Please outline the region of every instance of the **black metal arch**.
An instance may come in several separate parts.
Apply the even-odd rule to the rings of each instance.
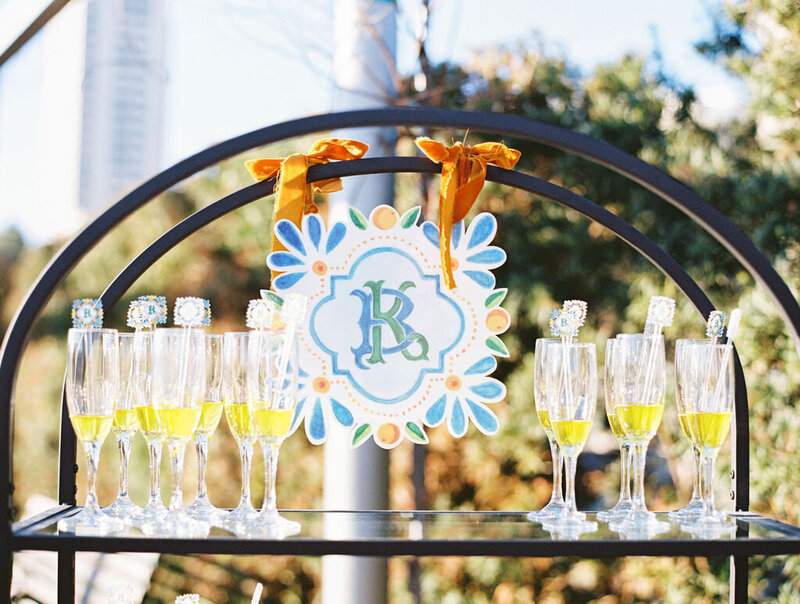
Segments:
[[[614,171],[640,184],[681,210],[724,245],[769,292],[800,351],[800,307],[788,288],[764,256],[729,220],[692,191],[660,170],[608,144],[565,129],[516,116],[449,110],[387,108],[319,115],[270,126],[225,141],[188,158],[149,180],[106,210],[66,244],[50,262],[30,289],[11,322],[0,350],[0,439],[7,439],[0,450],[0,522],[10,522],[12,483],[13,421],[13,391],[19,360],[34,321],[58,284],[88,250],[123,219],[158,195],[191,175],[244,151],[288,138],[345,127],[404,126],[463,129],[523,138],[578,155]],[[712,308],[706,296],[677,263],[636,229],[588,200],[545,181],[521,174],[490,170],[490,177],[498,182],[530,191],[572,207],[613,230],[674,280],[704,315]],[[194,214],[168,232],[181,238],[226,211],[269,193],[269,183],[260,183],[237,192]],[[310,177],[316,179],[332,176],[385,171],[393,161],[405,166],[401,171],[439,171],[413,158],[381,158],[359,161],[360,168],[339,164],[313,168]],[[166,235],[148,248],[114,282],[103,295],[110,302],[127,288],[124,284],[141,265],[155,260]],[[737,409],[743,404],[744,414],[737,413],[737,426],[744,424],[744,441],[736,446],[737,454],[743,448],[746,461],[747,443],[746,399],[737,398]],[[10,527],[0,528],[0,550],[10,551]],[[740,467],[737,483],[744,481],[738,496],[746,502],[747,469]],[[737,388],[744,392],[744,380],[737,360]]]

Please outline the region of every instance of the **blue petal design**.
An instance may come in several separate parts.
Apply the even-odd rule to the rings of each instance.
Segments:
[[[496,282],[494,276],[490,273],[486,271],[478,271],[466,270],[462,272],[483,288],[491,289],[494,288]]]
[[[268,258],[268,263],[270,267],[274,267],[278,269],[295,266],[303,266],[304,261],[291,253],[283,251],[279,251],[270,254]]]
[[[329,233],[326,246],[326,253],[330,253],[334,249],[341,243],[346,233],[346,228],[345,224],[341,222],[337,222],[332,228]]]
[[[495,433],[498,429],[499,425],[495,414],[482,404],[476,403],[466,398],[474,423],[478,428],[487,433]]]
[[[500,248],[492,246],[467,258],[468,261],[483,264],[502,264],[506,259],[506,253]]]
[[[494,371],[498,365],[493,356],[488,356],[478,361],[465,371],[465,375],[473,375],[478,374],[485,375]]]
[[[434,403],[428,410],[425,416],[425,422],[430,426],[437,426],[442,420],[444,416],[446,401],[446,395],[444,395]]]
[[[281,240],[285,246],[294,250],[304,256],[306,255],[306,251],[302,241],[302,235],[295,225],[290,220],[279,220],[275,229]]]
[[[286,289],[298,282],[301,278],[307,274],[306,272],[295,272],[293,273],[286,273],[279,276],[273,281],[273,286],[277,289]]]
[[[319,397],[315,401],[310,420],[311,420],[307,427],[308,427],[309,435],[314,441],[322,441],[326,436],[326,429],[325,420]]]
[[[500,382],[495,380],[491,380],[469,387],[470,390],[485,400],[498,399],[504,395],[504,389]]]
[[[454,225],[452,229],[451,234],[452,249],[456,249],[460,242],[463,232],[464,224],[462,220]]]
[[[291,430],[293,430],[299,424],[302,417],[302,410],[305,404],[306,398],[303,398],[297,402],[295,409],[294,414],[292,421]]]
[[[309,374],[301,367],[298,367],[298,375],[301,377],[308,377]],[[300,386],[301,388],[305,385],[302,383],[300,383]]]
[[[457,397],[454,401],[453,407],[449,422],[451,430],[454,436],[459,437],[463,436],[466,433],[467,427],[466,417],[460,400]]]
[[[439,230],[433,223],[429,222],[425,222],[422,226],[422,231],[424,235],[432,244],[438,248],[439,244]]]
[[[349,427],[354,424],[354,419],[350,411],[340,403],[334,399],[331,399],[331,407],[336,420],[345,427]]]
[[[496,220],[493,215],[486,213],[482,213],[471,223],[468,232],[469,237],[468,249],[471,249],[487,241],[491,241],[495,234],[497,226]]]
[[[306,218],[306,229],[310,239],[316,249],[319,250],[319,244],[321,239],[322,223],[321,219],[316,214],[309,214]]]

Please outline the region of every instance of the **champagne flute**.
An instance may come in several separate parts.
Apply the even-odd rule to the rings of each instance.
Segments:
[[[223,369],[222,390],[225,414],[231,431],[239,447],[242,475],[241,497],[238,506],[231,511],[224,520],[224,526],[234,532],[241,531],[245,526],[249,526],[257,518],[258,513],[252,506],[250,494],[250,476],[254,436],[253,435],[251,417],[247,402],[248,398],[247,374],[248,370],[248,351],[250,332],[228,332],[223,335]]]
[[[553,484],[551,498],[545,507],[537,511],[528,512],[527,518],[532,521],[539,522],[557,517],[565,508],[562,487],[562,456],[561,451],[553,431],[546,400],[547,394],[545,383],[545,372],[547,353],[550,344],[562,341],[556,338],[540,338],[535,341],[534,372],[534,401],[538,418],[544,430],[550,447],[553,472]]]
[[[104,510],[106,513],[121,519],[127,523],[131,522],[132,514],[141,508],[132,502],[128,494],[128,470],[131,440],[139,428],[134,403],[141,386],[138,382],[142,377],[140,370],[141,363],[135,345],[135,334],[129,333],[118,333],[120,367],[119,372],[120,387],[115,409],[112,429],[116,437],[120,455],[120,473],[118,495],[115,501]]]
[[[624,518],[610,523],[612,530],[622,533],[644,531],[652,535],[669,530],[669,524],[658,520],[655,514],[646,509],[644,486],[644,474],[648,444],[656,433],[663,415],[666,378],[664,344],[662,335],[638,334],[619,334],[613,347],[611,372],[614,389],[613,406],[623,431],[633,448],[634,490],[631,510]]]
[[[545,364],[546,403],[552,428],[565,460],[566,472],[566,487],[565,508],[559,516],[543,523],[543,529],[568,537],[572,537],[597,530],[597,522],[585,521],[585,513],[577,511],[575,499],[575,478],[577,467],[577,458],[588,439],[595,411],[597,392],[597,374],[595,344],[562,342],[549,343]]]
[[[269,332],[252,330],[249,337],[249,353],[250,359],[246,378],[248,386],[247,403],[252,421],[252,429],[261,446],[264,458],[265,484],[264,500],[258,519],[254,524],[254,532],[280,538],[298,533],[301,528],[299,523],[285,519],[279,514],[276,503],[276,480],[279,449],[291,426],[297,397],[297,339],[287,337],[286,330]]]
[[[728,434],[730,427],[734,396],[733,356],[729,353],[728,346],[712,343],[707,340],[678,340],[676,350],[676,389],[686,406],[688,425],[694,446],[700,450],[701,456],[703,500],[704,506],[702,514],[694,522],[683,525],[685,530],[701,535],[712,534],[732,526],[727,520],[724,513],[715,509],[714,494],[714,474],[716,457]]]
[[[205,377],[205,335],[202,330],[190,328],[168,328],[155,331],[153,337],[153,369],[152,376],[153,406],[167,441],[172,470],[172,491],[168,512],[150,531],[181,537],[202,537],[208,534],[210,527],[208,523],[192,519],[183,508],[182,481],[185,447],[197,428],[202,410],[206,382]]]
[[[68,331],[67,352],[66,387],[65,392],[70,420],[77,436],[83,444],[86,456],[88,485],[85,504],[82,510],[76,514],[59,521],[58,526],[60,530],[75,532],[79,530],[102,534],[121,530],[125,527],[121,519],[102,513],[100,509],[96,492],[96,477],[101,445],[111,430],[115,404],[119,389],[118,332],[112,329],[86,328],[73,328]]]
[[[214,524],[220,524],[227,515],[228,511],[217,508],[211,504],[207,496],[206,473],[209,440],[216,430],[220,421],[223,411],[223,406],[221,389],[222,373],[222,336],[214,334],[206,334],[205,341],[206,384],[203,405],[199,423],[195,432],[195,440],[197,456],[197,492],[195,500],[187,507],[186,511],[191,517]]]
[[[687,379],[687,375],[698,369],[686,367],[687,358],[692,355],[686,351],[693,345],[702,342],[708,343],[708,340],[683,340],[679,339],[676,343],[675,378],[675,397],[680,427],[683,434],[690,441],[693,455],[692,461],[693,483],[692,495],[689,503],[681,509],[671,511],[667,516],[672,520],[679,523],[691,522],[697,520],[705,510],[705,505],[702,492],[701,462],[701,450],[692,435],[689,420],[690,408],[687,396],[697,395]]]
[[[139,426],[148,447],[150,478],[150,493],[145,507],[134,512],[132,519],[135,526],[142,526],[152,524],[163,518],[167,511],[162,499],[160,489],[160,477],[163,431],[155,410],[153,406],[152,391],[152,371],[153,339],[154,331],[143,331],[139,330],[134,333],[135,346],[140,365],[139,370],[140,378],[136,383],[134,406]]]
[[[604,365],[605,409],[610,427],[620,446],[620,493],[618,502],[610,509],[598,512],[597,519],[607,522],[621,520],[629,513],[632,507],[630,479],[631,458],[630,460],[631,444],[622,429],[616,410],[614,401],[616,396],[614,382],[613,359],[615,339],[609,339],[606,344],[605,361]]]

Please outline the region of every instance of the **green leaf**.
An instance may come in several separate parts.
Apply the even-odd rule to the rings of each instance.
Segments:
[[[371,433],[372,429],[370,424],[363,424],[354,431],[352,442],[352,446],[355,447],[361,444]]]
[[[507,293],[507,288],[503,288],[495,291],[490,294],[487,298],[485,302],[485,308],[491,308],[500,305],[504,299]]]
[[[403,229],[407,229],[416,224],[416,223],[421,211],[421,206],[415,206],[403,214],[401,218],[401,225]]]
[[[429,441],[423,429],[417,424],[413,422],[407,422],[405,427],[405,431],[408,438],[413,442],[420,444],[427,444]]]
[[[356,209],[351,207],[349,210],[349,215],[351,220],[355,226],[361,230],[366,230],[368,224],[366,218]]]
[[[503,342],[497,336],[491,335],[485,342],[488,348],[497,356],[508,357],[510,356],[508,350]]]
[[[281,309],[283,305],[283,298],[274,292],[270,290],[262,289],[261,292],[262,299],[273,302],[275,305],[277,310]]]

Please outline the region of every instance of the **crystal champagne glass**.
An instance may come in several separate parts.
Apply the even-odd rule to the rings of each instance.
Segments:
[[[605,408],[610,427],[620,446],[620,493],[618,501],[612,508],[598,512],[597,519],[607,522],[621,520],[629,513],[632,507],[632,502],[630,485],[631,451],[631,444],[621,427],[614,403],[615,397],[613,362],[615,339],[609,339],[606,344],[606,348],[604,368]]]
[[[545,375],[547,352],[550,344],[559,343],[560,339],[552,338],[540,338],[535,341],[534,362],[534,401],[538,418],[547,438],[550,447],[553,473],[553,484],[551,498],[547,505],[540,510],[529,512],[527,518],[532,521],[539,522],[557,517],[564,509],[564,503],[562,487],[562,457],[560,448],[553,432],[546,400]]]
[[[140,369],[142,364],[135,346],[135,334],[129,333],[118,334],[120,367],[119,372],[120,387],[115,409],[112,429],[116,437],[120,455],[120,473],[118,495],[115,501],[104,510],[107,514],[113,515],[129,524],[132,520],[132,515],[141,508],[132,502],[128,493],[128,470],[131,441],[139,427],[134,403],[137,398],[137,393],[142,389],[139,383],[143,376]]]
[[[225,510],[219,509],[212,505],[207,497],[206,472],[209,440],[216,430],[220,421],[223,411],[223,406],[221,389],[222,373],[222,336],[208,333],[205,337],[205,349],[206,379],[204,400],[200,420],[194,435],[197,455],[197,493],[194,501],[187,507],[186,511],[191,517],[214,524],[220,524],[229,513]]]
[[[253,525],[255,534],[281,538],[298,533],[301,528],[299,523],[284,518],[278,513],[276,495],[276,481],[279,450],[290,429],[297,399],[297,339],[287,337],[286,331],[251,331],[249,337],[249,360],[246,378],[248,386],[247,402],[250,412],[253,433],[260,443],[264,457],[265,489],[263,505],[257,520]]]
[[[611,371],[614,388],[613,407],[623,431],[633,448],[634,490],[631,510],[624,518],[610,523],[612,530],[623,533],[637,532],[652,535],[669,530],[669,524],[658,520],[655,514],[647,510],[645,500],[644,479],[647,449],[660,424],[663,414],[666,383],[666,375],[663,337],[659,335],[637,334],[620,334],[616,338],[613,350]]]
[[[595,411],[597,392],[597,373],[595,344],[557,342],[549,345],[545,365],[546,403],[553,432],[564,457],[566,472],[566,493],[564,511],[555,518],[542,523],[545,530],[558,533],[566,538],[597,530],[597,522],[585,521],[585,513],[577,511],[575,497],[575,479],[578,457],[588,439]]]
[[[153,405],[152,394],[152,379],[153,331],[135,331],[134,336],[134,344],[140,364],[139,370],[140,376],[135,393],[134,406],[139,426],[148,447],[150,478],[150,493],[145,507],[135,511],[132,518],[135,526],[141,526],[154,523],[163,518],[167,511],[162,499],[160,489],[160,474],[163,432]]]
[[[96,492],[96,477],[101,445],[112,428],[115,405],[119,389],[118,332],[112,329],[86,328],[74,328],[69,330],[67,343],[66,398],[70,420],[78,439],[82,442],[86,456],[88,485],[85,504],[79,513],[59,521],[58,528],[65,531],[77,531],[103,534],[123,530],[124,524],[120,519],[103,513],[100,509]]]
[[[716,458],[729,433],[734,399],[733,357],[728,346],[704,340],[698,341],[678,340],[676,350],[676,388],[686,407],[689,430],[694,444],[701,452],[702,481],[704,511],[695,521],[683,525],[686,530],[701,536],[712,535],[721,530],[726,531],[733,527],[723,512],[716,510],[714,500],[714,475]]]
[[[254,438],[250,413],[248,405],[248,387],[247,382],[249,337],[251,332],[228,332],[223,335],[223,369],[222,390],[225,414],[230,429],[239,447],[241,462],[242,479],[241,496],[238,506],[232,510],[224,520],[224,526],[234,532],[241,531],[243,527],[248,526],[257,518],[258,513],[252,506],[250,492],[250,481],[252,454]]]
[[[206,383],[205,374],[205,335],[202,330],[190,328],[170,328],[155,330],[153,338],[153,377],[152,390],[153,406],[166,439],[172,468],[172,491],[168,512],[155,528],[157,532],[171,536],[190,537],[205,537],[210,529],[209,524],[192,518],[185,512],[183,504],[182,482],[185,448],[195,432],[201,416]]]
[[[691,444],[693,458],[692,463],[693,487],[690,502],[681,509],[671,511],[667,516],[672,520],[679,523],[692,522],[696,520],[701,516],[705,509],[702,492],[701,465],[701,451],[692,436],[689,421],[689,407],[686,398],[693,390],[687,391],[687,380],[679,381],[679,375],[685,376],[691,369],[685,366],[687,355],[687,351],[694,344],[698,344],[702,342],[708,343],[708,340],[677,340],[676,345],[675,378],[675,397],[681,431]],[[683,363],[684,367],[678,367]]]

